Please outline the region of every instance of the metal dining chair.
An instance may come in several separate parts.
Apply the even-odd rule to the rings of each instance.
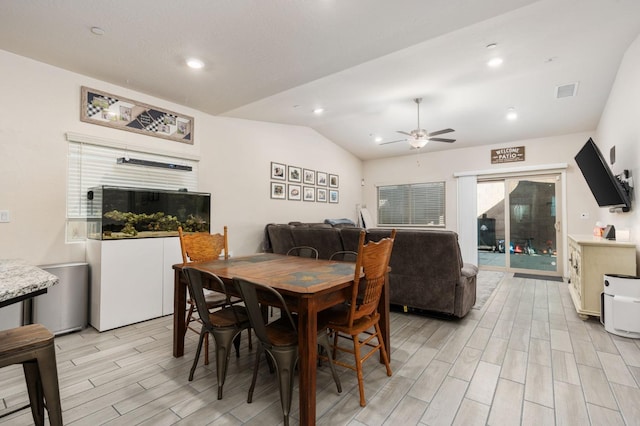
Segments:
[[[294,371],[299,358],[298,335],[296,323],[281,294],[271,287],[234,277],[234,282],[244,301],[252,327],[259,341],[252,381],[246,402],[251,403],[256,383],[261,356],[263,352],[267,355],[274,365],[278,376],[280,396],[285,425],[289,425],[289,418],[294,382]],[[258,292],[261,297],[278,306],[281,310],[281,318],[268,323],[262,313],[259,301]],[[319,323],[317,340],[319,345],[329,353],[330,349],[326,326]],[[333,363],[329,362],[332,375],[337,387],[338,394],[343,391]]]
[[[318,251],[316,248],[309,246],[295,246],[287,251],[286,255],[291,255],[315,259],[317,260],[319,257]]]
[[[337,251],[331,254],[329,258],[329,260],[345,261],[350,262],[356,262],[358,253],[356,251],[344,250],[342,251]]]
[[[240,343],[239,336],[242,330],[248,329],[250,325],[247,309],[237,304],[231,304],[224,282],[217,275],[188,266],[183,268],[183,272],[186,278],[191,297],[195,300],[195,304],[202,323],[197,351],[189,376],[189,381],[192,381],[198,362],[204,338],[209,334],[213,335],[216,346],[216,362],[218,389],[218,399],[222,399],[223,389],[232,342],[235,347],[237,357],[239,357],[239,347]],[[213,281],[221,288],[226,298],[226,303],[218,310],[210,312],[205,299],[203,283],[204,279]]]

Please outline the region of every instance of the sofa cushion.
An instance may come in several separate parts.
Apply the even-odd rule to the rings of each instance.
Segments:
[[[342,245],[344,250],[357,252],[360,235],[360,232],[365,228],[353,227],[346,227],[344,228],[340,228],[340,233],[342,241]]]
[[[295,246],[295,244],[291,232],[292,226],[283,224],[268,224],[266,227],[266,235],[268,239],[267,243],[265,245],[271,252],[279,254],[286,254],[288,250]]]
[[[328,259],[335,252],[344,250],[342,245],[342,241],[340,235],[340,230],[333,228],[325,228],[311,227],[307,228],[303,227],[293,227],[291,230],[293,240],[296,246],[310,246],[316,248],[320,259]]]

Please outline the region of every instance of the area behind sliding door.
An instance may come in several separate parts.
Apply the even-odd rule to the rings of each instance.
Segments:
[[[559,227],[561,202],[560,174],[551,174],[479,180],[477,186],[478,240],[478,261],[480,266],[516,272],[532,272],[551,275],[561,275],[561,263],[558,258],[562,252],[562,240]]]

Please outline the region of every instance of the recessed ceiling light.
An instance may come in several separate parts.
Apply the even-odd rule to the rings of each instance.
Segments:
[[[511,107],[507,109],[506,119],[512,121],[517,119],[518,117],[517,111],[512,107]]]
[[[313,113],[318,115],[323,113],[325,111],[324,108],[320,107],[318,107],[313,110]]]
[[[488,61],[487,64],[490,67],[494,68],[498,67],[503,64],[503,59],[498,57],[495,57]]]
[[[193,69],[201,69],[205,66],[204,65],[203,61],[200,60],[195,58],[191,58],[186,60],[186,62],[189,67]]]
[[[382,142],[383,138],[378,136],[379,137],[375,137],[374,141],[378,143],[381,142]]]
[[[95,35],[101,36],[105,34],[105,32],[102,28],[94,26],[94,27],[91,28],[91,32]]]

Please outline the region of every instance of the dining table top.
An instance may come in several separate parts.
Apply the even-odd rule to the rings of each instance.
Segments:
[[[58,277],[38,267],[32,265],[21,259],[0,259],[0,307],[9,304],[13,301],[19,301],[30,295],[43,291],[59,282]]]
[[[320,261],[308,258],[267,253],[261,253],[253,255],[216,261],[194,263],[187,265],[211,272],[224,279],[230,279],[238,277],[251,281],[252,280],[268,285],[284,293],[294,293],[298,295],[309,294],[317,294],[341,284],[352,281],[354,277],[354,264],[349,262],[331,261]]]

